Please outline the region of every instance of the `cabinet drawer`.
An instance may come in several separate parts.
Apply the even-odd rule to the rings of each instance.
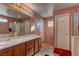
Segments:
[[[26,46],[26,50],[28,50],[34,48],[34,44],[30,44],[32,45],[28,45]]]
[[[34,48],[31,49],[27,51],[26,52],[27,57],[28,56],[32,56],[34,53]]]
[[[39,51],[41,48],[41,39],[39,39]]]
[[[34,40],[33,40],[26,42],[26,45],[29,45],[34,44]]]

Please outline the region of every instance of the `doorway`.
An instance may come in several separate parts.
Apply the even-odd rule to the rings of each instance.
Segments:
[[[56,28],[55,35],[55,46],[56,48],[60,48],[68,50],[70,50],[70,35],[69,31],[70,33],[69,29],[70,25],[69,26],[69,21],[70,17],[69,14],[61,14],[63,15],[59,15],[55,16],[55,30]]]

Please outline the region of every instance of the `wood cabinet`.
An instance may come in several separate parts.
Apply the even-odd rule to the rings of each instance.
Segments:
[[[34,40],[30,40],[32,41],[26,42],[26,54],[27,56],[31,56],[34,55]]]
[[[38,45],[40,51],[41,47],[41,38],[37,38],[39,39],[39,47]]]
[[[39,51],[39,40],[37,39],[35,39],[35,53]]]
[[[6,49],[0,51],[0,56],[32,56],[37,52],[40,50],[38,49],[42,47],[39,46],[41,46],[40,39],[38,38],[31,40],[24,43],[19,44],[12,47],[10,47]]]
[[[34,48],[30,48],[32,49],[27,50],[26,53],[27,56],[31,56],[34,55]]]
[[[0,56],[13,56],[14,55],[13,52],[13,48],[7,48],[9,49],[1,50],[0,52]]]
[[[25,56],[25,43],[21,44],[20,44],[14,47],[14,55],[17,56]]]

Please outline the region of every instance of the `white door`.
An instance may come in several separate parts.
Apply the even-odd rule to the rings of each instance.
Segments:
[[[56,47],[59,48],[65,49],[69,50],[69,14],[62,14],[64,15],[59,15],[55,17],[55,21],[56,33]]]

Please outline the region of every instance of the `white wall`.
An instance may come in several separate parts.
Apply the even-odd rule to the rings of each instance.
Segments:
[[[40,20],[41,24],[40,32],[41,40],[44,41],[44,20]]]

